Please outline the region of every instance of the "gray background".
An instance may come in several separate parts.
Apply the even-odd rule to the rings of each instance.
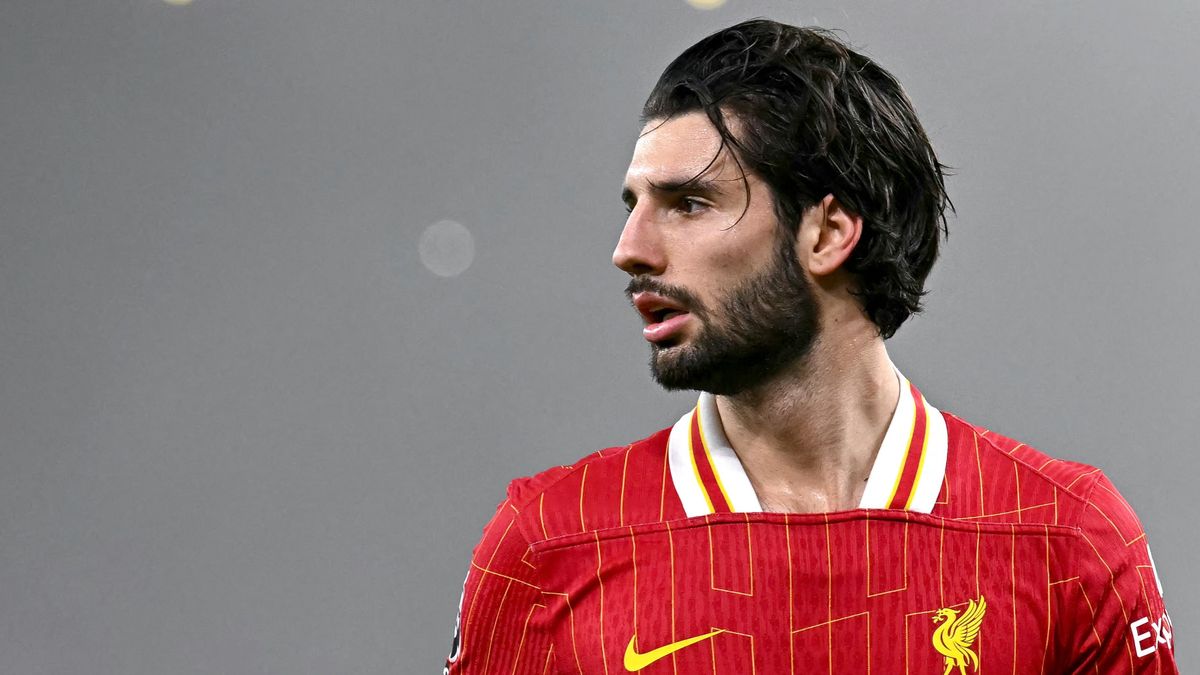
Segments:
[[[1197,297],[1200,86],[1200,9],[1192,2],[925,2],[883,3],[731,2],[702,12],[680,0],[465,2],[198,1],[182,8],[155,1],[2,0],[0,39],[0,674],[418,673],[440,671],[470,550],[509,479],[644,436],[676,419],[692,396],[661,394],[646,373],[647,349],[609,258],[625,216],[617,195],[645,94],[667,61],[703,35],[750,15],[839,28],[904,82],[944,161],[958,168],[949,185],[959,212],[932,282],[927,311],[888,342],[893,359],[936,405],[1059,456],[1101,465],[1144,518],[1160,568],[1184,666],[1197,663],[1190,635],[1200,619],[1200,588],[1186,574],[1196,550]],[[474,233],[475,263],[455,278],[433,275],[417,256],[420,233],[447,218]]]

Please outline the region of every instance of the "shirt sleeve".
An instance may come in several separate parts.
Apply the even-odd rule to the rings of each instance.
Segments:
[[[530,548],[518,525],[519,511],[512,501],[511,497],[501,503],[492,519],[484,528],[482,538],[474,550],[460,603],[452,650],[447,660],[443,675],[540,675],[551,670],[551,646],[543,615],[545,607],[536,578],[536,569],[532,561]]]
[[[1106,476],[1099,474],[1081,520],[1076,560],[1077,592],[1070,606],[1074,651],[1078,659],[1070,673],[1177,675],[1172,627],[1163,602],[1161,586],[1140,521]]]

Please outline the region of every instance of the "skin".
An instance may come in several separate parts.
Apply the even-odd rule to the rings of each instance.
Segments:
[[[724,429],[766,511],[801,513],[856,509],[899,396],[899,385],[882,339],[850,291],[853,277],[842,268],[862,233],[862,218],[844,208],[831,194],[802,214],[793,253],[812,286],[818,318],[818,336],[808,355],[781,368],[775,375],[743,392],[715,397]],[[707,321],[722,322],[718,309],[727,291],[769,267],[779,245],[778,223],[769,186],[753,173],[744,174],[726,150],[709,166],[721,146],[719,134],[704,114],[697,111],[665,120],[651,120],[642,131],[625,178],[623,197],[631,210],[613,255],[613,264],[636,279],[644,277],[687,291],[709,311],[692,316],[680,335],[668,345],[655,348],[654,359],[670,359],[691,343]],[[667,192],[654,186],[682,183],[702,172],[706,190],[692,190],[687,185]]]

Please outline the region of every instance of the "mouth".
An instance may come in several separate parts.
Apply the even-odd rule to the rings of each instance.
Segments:
[[[647,325],[651,325],[665,322],[677,316],[680,316],[689,313],[685,311],[674,309],[661,309],[652,311],[643,316],[646,321]]]
[[[663,342],[672,338],[681,331],[691,317],[691,313],[679,303],[663,296],[652,293],[639,293],[632,296],[633,303],[645,323],[643,334],[646,339],[653,343]]]

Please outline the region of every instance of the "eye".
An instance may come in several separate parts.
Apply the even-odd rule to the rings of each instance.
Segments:
[[[676,209],[686,214],[693,214],[707,208],[707,204],[694,197],[683,197],[679,199]]]

